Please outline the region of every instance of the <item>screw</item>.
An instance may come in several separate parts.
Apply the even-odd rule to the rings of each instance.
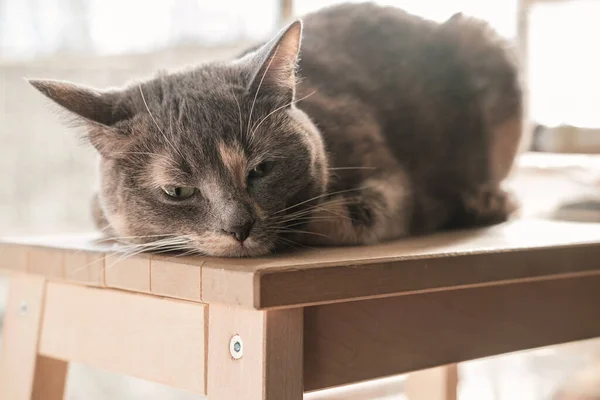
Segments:
[[[243,342],[240,336],[239,335],[235,335],[231,338],[229,347],[231,356],[234,358],[232,359],[239,360],[243,355]]]
[[[22,301],[20,304],[20,313],[21,315],[25,315],[27,313],[28,309],[28,305],[26,301]]]

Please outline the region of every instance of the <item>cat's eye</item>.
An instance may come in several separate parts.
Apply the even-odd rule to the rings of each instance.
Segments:
[[[178,200],[182,200],[187,199],[191,197],[196,193],[196,189],[193,187],[185,187],[169,186],[165,186],[161,188],[165,194],[171,198]]]
[[[257,165],[249,172],[248,177],[249,180],[255,180],[263,177],[267,175],[272,169],[274,165],[274,161],[265,161]]]

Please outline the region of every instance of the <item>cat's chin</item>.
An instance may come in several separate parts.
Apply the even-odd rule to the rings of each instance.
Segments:
[[[197,244],[197,248],[200,252],[209,256],[220,257],[230,257],[234,258],[253,257],[257,257],[271,253],[272,249],[270,246],[262,244],[251,238],[249,238],[242,244],[233,240],[219,240],[207,245],[206,242]]]

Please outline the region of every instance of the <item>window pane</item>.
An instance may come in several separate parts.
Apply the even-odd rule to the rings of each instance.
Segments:
[[[534,121],[549,125],[567,124],[585,127],[600,127],[600,53],[597,49],[600,36],[600,25],[597,20],[600,15],[600,2],[590,1],[574,1],[557,4],[541,4],[533,7],[530,22],[530,67],[531,111]]]
[[[278,13],[278,0],[221,0],[217,1],[197,0],[163,0],[159,1],[137,0],[0,0],[0,59],[24,59],[46,54],[62,52],[92,54],[118,54],[150,51],[167,47],[195,44],[210,45],[220,45],[264,39],[275,29]]]

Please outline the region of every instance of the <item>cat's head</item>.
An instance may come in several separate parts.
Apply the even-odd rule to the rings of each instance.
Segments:
[[[31,80],[32,85],[73,114],[84,126],[87,138],[100,154],[100,201],[105,219],[116,236],[135,242],[150,242],[163,237],[163,243],[169,242],[210,255],[225,256],[251,256],[267,253],[284,240],[292,221],[301,221],[304,206],[324,192],[327,182],[326,158],[320,133],[306,115],[295,106],[296,67],[303,25],[298,20],[260,48],[233,61],[211,63],[187,71],[162,75],[150,80],[121,89],[101,91],[69,83],[43,80]]]

